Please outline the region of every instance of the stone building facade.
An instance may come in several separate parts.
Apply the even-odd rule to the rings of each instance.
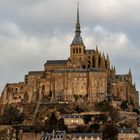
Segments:
[[[70,57],[66,60],[51,60],[47,61],[44,65],[44,71],[30,71],[25,77],[25,81],[18,83],[9,83],[5,86],[1,96],[1,102],[4,104],[9,103],[7,104],[21,102],[28,103],[41,101],[45,99],[49,102],[64,101],[68,101],[68,102],[80,100],[82,101],[97,102],[105,100],[107,97],[111,97],[114,100],[127,100],[133,103],[134,106],[138,106],[138,92],[135,87],[135,86],[132,82],[132,77],[130,69],[128,74],[121,75],[117,75],[116,72],[115,67],[110,65],[109,55],[105,56],[104,53],[99,53],[97,45],[96,48],[91,50],[87,50],[83,42],[81,35],[80,23],[79,18],[79,8],[77,8],[77,17],[75,35],[73,40],[70,46]]]
[[[119,128],[118,131],[118,140],[135,140],[140,138],[139,135],[134,129],[130,128]]]

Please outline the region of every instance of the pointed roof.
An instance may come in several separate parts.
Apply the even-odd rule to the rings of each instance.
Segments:
[[[72,45],[84,45],[82,39],[81,35],[79,34],[81,33],[80,26],[79,11],[79,3],[77,3],[77,18],[76,25],[75,36],[71,44]]]

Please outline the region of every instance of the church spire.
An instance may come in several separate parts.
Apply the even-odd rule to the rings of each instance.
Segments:
[[[77,3],[77,14],[76,25],[75,36],[71,44],[72,45],[83,45],[84,47],[84,44],[80,33],[81,33],[80,27],[80,23],[79,12],[79,3]]]
[[[81,33],[80,26],[79,11],[79,3],[77,3],[77,15],[76,28],[75,33]]]

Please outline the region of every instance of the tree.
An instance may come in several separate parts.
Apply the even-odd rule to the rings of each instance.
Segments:
[[[87,133],[88,129],[88,126],[84,125],[80,125],[76,127],[75,132],[76,133]]]
[[[86,124],[90,123],[88,122],[91,121],[91,116],[89,115],[84,115],[84,120]]]
[[[105,124],[103,130],[102,129],[103,136],[105,140],[117,140],[118,129],[117,128],[114,124]]]
[[[122,110],[127,110],[128,108],[129,103],[128,102],[126,99],[124,102],[123,100],[120,106]]]
[[[97,123],[101,122],[103,123],[107,122],[107,115],[105,114],[101,114],[103,115],[96,115],[95,118],[95,122],[99,122]]]
[[[108,101],[104,100],[105,101],[97,102],[95,105],[95,110],[98,111],[104,112],[111,111],[113,110],[113,106],[111,105],[110,104]]]
[[[16,108],[12,106],[9,106],[5,108],[4,111],[3,115],[0,117],[0,122],[1,124],[10,125],[19,124],[23,122],[25,117],[24,118],[24,114],[23,113],[19,113],[21,112]]]
[[[64,119],[62,117],[58,122],[59,126],[59,130],[65,131],[64,130],[67,132],[68,130],[67,126],[64,124]]]
[[[92,132],[97,133],[100,127],[101,126],[97,123],[93,123],[95,124],[91,124],[89,129],[88,132],[90,133],[94,133]]]
[[[48,132],[52,132],[54,130],[58,130],[58,122],[54,112],[53,111],[49,119],[45,122],[44,126],[44,130]]]
[[[76,112],[79,113],[84,112],[83,108],[78,105],[77,105],[75,109]]]
[[[79,97],[78,95],[74,95],[75,101],[78,101]]]
[[[137,108],[136,108],[135,107],[132,111],[137,113],[138,115],[140,112]]]

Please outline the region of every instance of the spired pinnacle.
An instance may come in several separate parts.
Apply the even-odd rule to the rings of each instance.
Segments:
[[[77,3],[77,16],[76,25],[75,36],[71,44],[72,45],[84,45],[82,39],[81,35],[79,34],[81,33],[80,26],[79,11],[79,3]]]
[[[75,33],[81,33],[80,29],[80,25],[79,14],[79,3],[77,3],[77,17],[76,28]]]

